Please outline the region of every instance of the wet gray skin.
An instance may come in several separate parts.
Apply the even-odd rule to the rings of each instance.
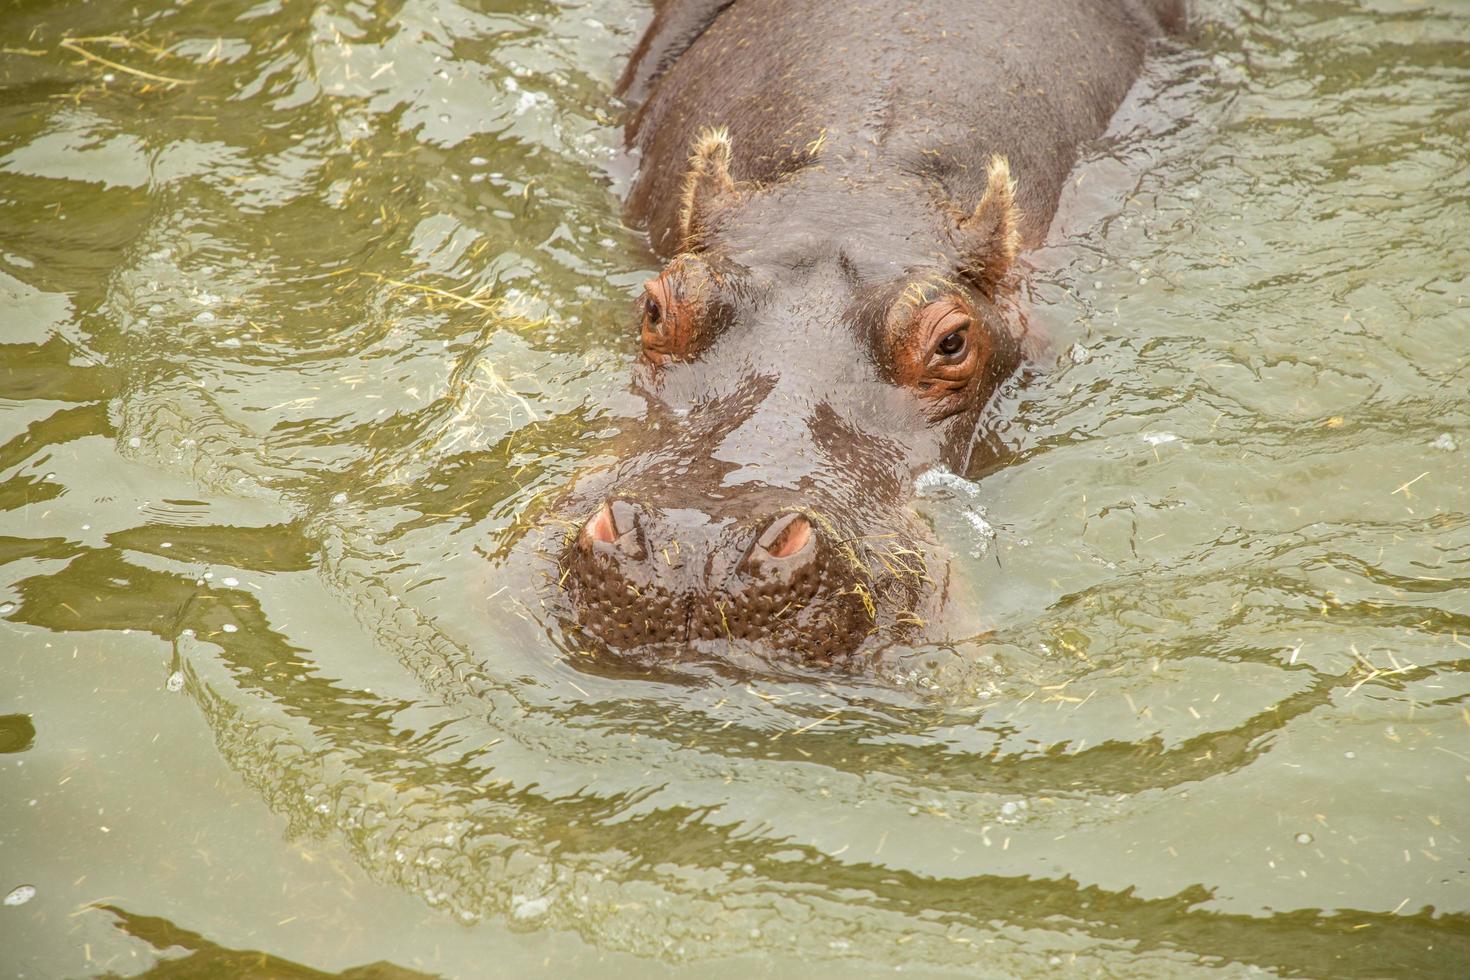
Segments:
[[[667,3],[650,26],[623,78],[622,91],[639,106],[626,130],[643,163],[628,206],[669,262],[639,297],[633,323],[643,347],[634,385],[647,405],[646,425],[625,437],[615,465],[583,479],[558,507],[556,519],[571,528],[558,574],[580,627],[609,646],[657,659],[687,651],[727,656],[733,649],[821,663],[839,662],[891,640],[940,633],[950,585],[946,553],[908,506],[917,475],[938,466],[964,473],[972,464],[986,405],[1020,365],[1027,331],[1018,303],[1017,250],[1042,241],[1079,143],[1100,134],[1138,73],[1148,43],[1181,19],[1176,4],[1106,4],[1068,0],[1030,5],[967,2],[857,3],[835,24],[816,2]],[[872,32],[868,26],[899,14],[918,26],[901,32]]]

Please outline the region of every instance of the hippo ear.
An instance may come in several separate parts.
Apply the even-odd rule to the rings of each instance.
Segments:
[[[707,237],[714,214],[724,206],[738,200],[740,192],[730,173],[732,150],[728,131],[722,128],[703,130],[694,145],[684,183],[679,220],[681,248],[686,251],[697,251],[708,244]]]
[[[986,187],[981,200],[973,212],[958,221],[956,237],[964,267],[963,271],[989,294],[1005,278],[1016,258],[1020,242],[1019,223],[1020,215],[1015,203],[1015,182],[1011,177],[1008,159],[999,155],[992,155],[988,166]]]

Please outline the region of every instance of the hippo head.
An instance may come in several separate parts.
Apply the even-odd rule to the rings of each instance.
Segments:
[[[982,199],[964,211],[947,204],[940,181],[918,172],[907,186],[833,175],[809,165],[763,185],[732,180],[730,140],[711,131],[695,146],[678,216],[679,253],[645,286],[634,310],[642,347],[634,385],[648,405],[643,425],[622,437],[615,464],[583,477],[557,508],[570,528],[557,576],[582,631],[612,648],[659,656],[692,650],[717,656],[732,650],[818,663],[846,662],[868,638],[902,638],[932,619],[949,589],[947,567],[910,504],[915,476],[936,466],[965,470],[985,404],[1019,363],[1019,341],[1006,305],[1019,235],[1008,166],[992,157]]]

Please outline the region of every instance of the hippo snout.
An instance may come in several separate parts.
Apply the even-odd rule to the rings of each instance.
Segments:
[[[859,644],[873,627],[862,587],[826,521],[802,511],[782,511],[757,521],[715,520],[697,511],[654,508],[616,497],[602,504],[589,516],[568,546],[562,580],[584,629],[615,649],[706,641],[747,641],[768,648],[784,648],[816,661],[836,660]]]

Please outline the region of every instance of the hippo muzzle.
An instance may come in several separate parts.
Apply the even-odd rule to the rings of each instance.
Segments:
[[[841,540],[834,526],[798,509],[771,515],[762,521],[714,520],[695,510],[648,508],[623,498],[606,502],[587,520],[568,547],[565,563],[565,587],[584,628],[619,649],[669,644],[687,645],[695,641],[740,642],[765,648],[798,651],[801,659],[826,662],[841,660],[877,627],[867,576],[854,564],[855,548]]]

